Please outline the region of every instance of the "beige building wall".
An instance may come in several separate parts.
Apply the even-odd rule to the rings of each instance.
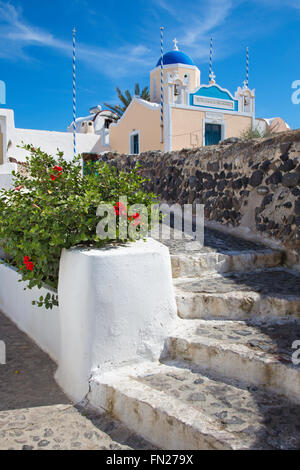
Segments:
[[[203,145],[203,120],[205,116],[205,112],[200,111],[196,110],[190,110],[177,108],[172,108],[172,150],[179,150],[183,148],[188,148],[199,147]]]
[[[179,150],[183,148],[191,148],[203,146],[205,143],[203,138],[204,134],[204,121],[206,118],[206,112],[198,110],[188,109],[172,108],[171,114],[172,118],[172,129],[171,133],[172,139],[172,150]],[[220,113],[222,116],[222,122],[218,123],[225,125],[225,129],[224,138],[235,137],[239,137],[242,132],[252,125],[252,118],[248,116],[226,114]],[[216,112],[213,110],[208,110],[208,112]]]
[[[226,134],[225,138],[234,137],[240,137],[241,133],[252,125],[252,117],[239,115],[229,115],[224,114],[224,120],[226,124]]]
[[[164,96],[167,97],[167,89],[166,78],[168,73],[172,73],[176,72],[182,81],[188,73],[190,80],[190,89],[191,91],[200,86],[200,71],[197,67],[180,65],[181,64],[173,64],[175,65],[166,66],[163,73],[164,81]],[[160,68],[156,68],[150,72],[150,98],[152,102],[160,103],[161,83],[161,72]],[[156,80],[156,95],[154,92],[154,84]]]
[[[141,153],[148,150],[164,150],[164,146],[160,141],[161,136],[160,123],[160,108],[158,107],[151,109],[151,105],[143,104],[137,101],[133,101],[120,121],[116,125],[114,124],[110,126],[110,143],[111,151],[121,153],[130,154],[130,133],[139,131],[139,149]]]

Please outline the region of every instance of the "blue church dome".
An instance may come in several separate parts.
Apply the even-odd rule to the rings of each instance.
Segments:
[[[191,57],[186,54],[182,52],[177,50],[173,50],[164,54],[163,59],[163,63],[164,65],[177,64],[183,64],[188,65],[195,66],[195,64]],[[161,58],[160,58],[157,63],[156,67],[161,65]]]

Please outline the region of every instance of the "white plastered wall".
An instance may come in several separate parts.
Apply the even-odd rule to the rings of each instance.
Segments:
[[[149,238],[146,242],[140,241],[108,250],[69,250],[62,253],[60,269],[59,292],[61,319],[61,359],[57,375],[58,382],[71,398],[77,401],[81,399],[88,393],[90,380],[92,376],[129,364],[135,365],[144,361],[157,361],[164,351],[164,344],[176,321],[176,305],[173,289],[170,258],[168,248]]]
[[[165,341],[176,324],[176,305],[172,280],[170,255],[167,247],[151,239],[116,247],[98,249],[78,249],[64,250],[60,261],[59,284],[59,306],[49,310],[32,305],[32,300],[37,300],[49,291],[45,288],[41,289],[23,290],[25,283],[17,281],[22,278],[16,270],[4,264],[0,264],[0,310],[12,320],[46,352],[58,363],[56,379],[68,396],[77,403],[88,394],[90,380],[99,373],[115,370],[125,365],[137,365],[143,362],[156,361],[164,354]]]
[[[60,132],[15,128],[14,118],[14,114],[13,110],[4,109],[0,109],[0,125],[3,135],[3,145],[4,151],[3,160],[4,164],[8,162],[9,157],[13,157],[19,161],[25,161],[27,152],[18,146],[22,145],[22,141],[26,144],[31,144],[52,155],[56,155],[58,149],[64,152],[65,159],[69,160],[73,158],[73,135],[69,132]],[[76,151],[78,154],[83,153],[101,153],[108,148],[101,145],[101,137],[98,135],[77,133],[76,136]]]

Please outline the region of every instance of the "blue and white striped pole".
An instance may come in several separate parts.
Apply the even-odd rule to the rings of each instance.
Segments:
[[[249,49],[247,46],[246,53],[246,85],[248,88],[249,82]]]
[[[76,30],[74,26],[73,33],[73,150],[74,158],[76,155],[76,53],[76,44],[75,40]]]
[[[160,27],[161,39],[161,143],[165,142],[164,141],[164,137],[163,135],[164,129],[164,99],[163,80],[163,36],[164,28],[162,27]]]
[[[209,77],[211,80],[212,74],[212,56],[213,42],[213,38],[211,38],[210,41],[210,51],[209,68]]]

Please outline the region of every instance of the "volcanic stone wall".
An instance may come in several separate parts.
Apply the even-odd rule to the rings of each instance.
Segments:
[[[157,193],[162,200],[172,203],[200,203],[205,205],[205,219],[216,221],[224,225],[249,227],[253,231],[281,242],[286,246],[300,251],[300,130],[286,132],[267,139],[255,139],[247,142],[236,139],[229,139],[218,145],[166,153],[151,151],[135,156],[108,153],[101,157],[85,155],[85,159],[101,158],[120,169],[127,170],[134,167],[137,161],[141,166],[141,174],[151,180],[146,185],[146,189]]]

